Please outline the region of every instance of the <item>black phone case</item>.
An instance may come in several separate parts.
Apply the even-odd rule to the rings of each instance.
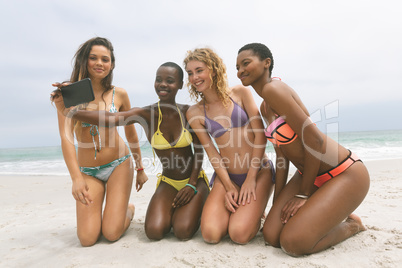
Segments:
[[[80,104],[89,102],[94,100],[94,95],[92,85],[90,78],[85,78],[85,79],[75,82],[67,86],[61,88],[61,92],[63,97],[64,103],[66,108]]]

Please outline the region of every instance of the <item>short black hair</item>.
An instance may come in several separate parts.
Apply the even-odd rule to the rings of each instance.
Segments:
[[[246,44],[246,45],[239,49],[238,54],[239,54],[243,51],[248,50],[252,50],[254,54],[258,56],[261,59],[259,60],[264,60],[268,58],[272,59],[271,60],[271,64],[269,68],[270,73],[272,73],[273,68],[274,64],[274,60],[272,54],[270,50],[266,45],[259,43],[249,43],[251,44]]]
[[[168,67],[172,67],[176,69],[177,69],[180,81],[183,81],[184,77],[184,73],[181,67],[177,64],[173,62],[166,62],[162,64],[161,67],[163,66]]]

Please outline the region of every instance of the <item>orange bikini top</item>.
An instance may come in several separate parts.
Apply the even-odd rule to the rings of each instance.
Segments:
[[[286,122],[283,118],[279,116],[264,130],[266,138],[271,142],[276,145],[284,145],[292,143],[297,137],[297,135]]]

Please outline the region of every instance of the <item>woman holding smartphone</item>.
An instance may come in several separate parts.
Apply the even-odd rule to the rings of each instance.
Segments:
[[[154,88],[159,100],[158,102],[144,107],[134,107],[127,111],[112,113],[105,111],[88,111],[82,110],[74,111],[72,117],[79,120],[95,124],[102,122],[105,126],[116,125],[125,125],[139,123],[144,129],[148,139],[162,166],[162,172],[158,174],[157,187],[150,201],[145,218],[145,232],[148,238],[154,240],[161,240],[172,228],[176,237],[181,240],[191,239],[194,234],[199,228],[202,209],[209,193],[208,180],[205,173],[202,169],[203,155],[203,150],[196,135],[189,127],[185,117],[189,106],[176,103],[176,95],[183,85],[183,71],[180,66],[172,62],[166,62],[159,67],[156,73]],[[72,109],[66,109],[59,98],[55,104],[61,113],[66,114]],[[141,188],[142,184],[137,187]]]
[[[125,126],[125,133],[130,149],[119,135],[116,127],[106,128],[74,120],[67,117],[62,113],[58,111],[59,133],[60,133],[63,156],[72,180],[72,194],[76,201],[77,221],[77,234],[82,246],[90,246],[95,244],[101,234],[110,241],[118,240],[129,226],[134,216],[135,206],[129,203],[134,172],[134,167],[131,154],[134,158],[137,171],[137,181],[145,182],[148,178],[143,170],[137,135],[134,126]],[[95,99],[86,105],[86,110],[106,110],[112,112],[128,110],[131,106],[127,93],[124,89],[112,85],[113,71],[115,64],[115,59],[112,45],[108,39],[97,37],[89,40],[81,45],[75,55],[74,66],[70,82],[75,82],[89,77],[92,82]],[[53,86],[60,88],[66,84],[55,83]],[[58,94],[52,94],[52,100],[56,99]],[[74,143],[74,136],[77,141],[77,152]],[[102,212],[104,200],[105,202],[104,209]]]

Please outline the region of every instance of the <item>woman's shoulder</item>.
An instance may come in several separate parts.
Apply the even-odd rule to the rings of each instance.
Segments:
[[[122,87],[113,86],[112,95],[113,93],[113,101],[116,107],[119,111],[126,111],[130,109],[131,109],[131,105],[130,100],[128,94],[125,89],[121,88]]]
[[[290,91],[291,89],[286,83],[280,80],[277,80],[275,79],[270,82],[264,85],[263,90],[264,91],[274,92],[277,91]]]
[[[294,92],[292,88],[285,83],[281,81],[277,80],[273,80],[269,83],[265,84],[263,88],[261,93],[263,98],[267,101],[267,97],[269,101],[276,101],[278,97],[279,99],[283,98],[287,98],[292,96]]]
[[[113,86],[113,91],[114,89],[115,94],[122,95],[128,95],[127,91],[123,88],[121,87]]]
[[[202,114],[203,114],[203,105],[200,103],[196,103],[198,104],[190,105],[192,106],[188,105],[187,105],[188,107],[186,113],[186,115],[191,116],[191,117],[196,116]]]
[[[177,105],[182,113],[185,114],[186,114],[186,113],[191,106],[187,104],[181,104],[177,103]]]
[[[233,94],[242,94],[246,92],[249,92],[250,90],[249,88],[239,84],[240,85],[236,85],[230,88],[230,93]]]
[[[252,95],[250,88],[246,87],[242,85],[237,85],[233,87],[230,90],[229,94],[232,99],[238,102],[244,99],[249,99]]]
[[[115,99],[123,101],[127,99],[128,101],[129,97],[127,91],[123,88],[115,86],[113,86],[113,91],[112,89]]]

